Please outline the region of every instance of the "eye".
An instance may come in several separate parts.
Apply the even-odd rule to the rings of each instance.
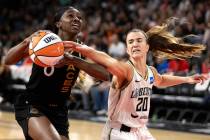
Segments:
[[[82,17],[81,16],[77,16],[78,19],[81,20],[82,20]]]
[[[137,41],[138,42],[142,42],[142,38],[138,38]]]
[[[128,44],[132,44],[134,40],[132,39],[128,41]]]
[[[73,16],[73,14],[68,14],[68,17],[72,18]]]

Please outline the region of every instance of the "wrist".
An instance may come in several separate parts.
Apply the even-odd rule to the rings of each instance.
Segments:
[[[188,76],[184,78],[186,79],[186,81],[185,79],[186,83],[191,83],[191,78]]]
[[[27,55],[29,50],[29,45],[30,41],[25,39],[25,40],[22,41],[19,45],[20,51],[21,49],[20,53],[24,54],[22,55]]]
[[[80,46],[82,46],[80,51],[79,51],[82,55],[87,56],[88,56],[92,55],[94,48],[88,46],[84,44],[82,45]]]
[[[30,43],[30,39],[28,38],[27,38],[23,40],[22,43],[24,45],[29,44]]]

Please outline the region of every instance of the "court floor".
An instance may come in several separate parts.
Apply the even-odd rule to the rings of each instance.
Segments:
[[[103,123],[99,123],[87,121],[77,120],[70,120],[71,127],[70,128],[70,139],[73,140],[100,140],[100,135],[104,124]],[[5,112],[0,111],[0,140],[24,140],[24,138],[22,132],[20,128],[17,124],[14,118],[14,114],[13,113]],[[157,140],[210,140],[210,135],[206,135],[189,133],[170,131],[155,129],[149,129],[150,131]]]

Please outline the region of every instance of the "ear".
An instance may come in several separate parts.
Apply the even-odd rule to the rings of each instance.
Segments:
[[[149,51],[149,46],[150,48],[149,44],[146,44],[147,52]]]
[[[127,48],[128,48],[126,45],[126,51],[128,55],[129,53],[129,52]]]
[[[130,55],[132,54],[131,49],[127,49],[131,47],[126,46],[126,49],[127,55],[131,56]]]
[[[55,24],[58,29],[61,28],[61,22],[57,21],[59,22],[56,22]]]

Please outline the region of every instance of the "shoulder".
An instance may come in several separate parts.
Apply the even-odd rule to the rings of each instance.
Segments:
[[[121,74],[117,73],[119,74],[113,76],[112,83],[116,89],[122,89],[120,88],[124,87],[130,83],[133,78],[134,73],[134,69],[131,64],[128,63],[130,62],[120,62],[121,67],[123,67],[120,69],[123,69],[121,73],[120,71]],[[113,85],[112,86],[113,88]]]
[[[148,66],[152,71],[154,73],[158,72],[157,71],[157,69],[156,68],[152,66]]]
[[[155,67],[151,66],[147,66],[150,68],[154,75],[158,74],[158,73]]]
[[[154,80],[154,85],[156,85],[157,86],[160,82],[162,79],[162,77],[158,72],[155,67],[151,66],[148,67],[151,69],[151,70],[154,76],[155,82]]]

